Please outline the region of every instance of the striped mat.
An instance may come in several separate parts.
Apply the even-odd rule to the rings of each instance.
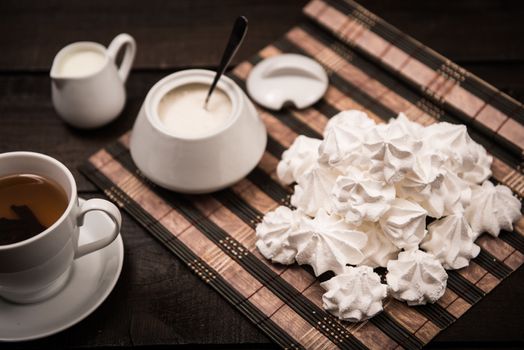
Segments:
[[[81,171],[121,208],[132,216],[207,284],[219,293],[278,344],[288,349],[317,348],[366,349],[421,348],[479,301],[524,262],[524,220],[518,221],[514,232],[502,232],[499,238],[484,235],[477,241],[482,251],[467,268],[449,272],[448,287],[443,297],[433,305],[410,307],[394,299],[386,299],[384,311],[368,321],[352,324],[339,321],[322,309],[321,298],[323,291],[309,269],[298,266],[281,266],[267,262],[255,248],[255,227],[265,213],[280,205],[289,205],[290,188],[281,185],[276,178],[275,169],[282,153],[299,134],[320,138],[327,120],[342,109],[362,109],[377,122],[384,122],[403,111],[411,119],[427,126],[437,120],[466,124],[472,138],[484,145],[494,157],[492,182],[505,184],[522,198],[524,191],[522,168],[524,141],[524,111],[523,106],[465,70],[399,31],[354,2],[341,0],[314,0],[305,7],[303,23],[293,28],[278,41],[266,47],[248,61],[239,64],[230,75],[243,89],[251,68],[262,59],[282,53],[299,53],[312,57],[325,67],[331,83],[323,99],[310,108],[275,112],[259,109],[269,134],[267,149],[260,163],[246,178],[229,188],[209,195],[189,196],[167,191],[149,182],[135,166],[128,151],[129,133],[95,154],[81,167]]]

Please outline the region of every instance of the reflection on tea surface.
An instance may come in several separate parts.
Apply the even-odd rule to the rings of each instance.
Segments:
[[[0,179],[0,245],[4,245],[16,243],[30,238],[45,230],[58,220],[67,208],[68,200],[66,193],[56,182],[38,175],[30,174],[19,174],[2,177]]]

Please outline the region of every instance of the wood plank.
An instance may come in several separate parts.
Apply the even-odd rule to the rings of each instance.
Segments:
[[[219,62],[222,51],[231,29],[232,22],[237,15],[242,14],[248,17],[250,21],[249,35],[233,62],[240,62],[253,54],[264,45],[274,40],[301,18],[301,9],[308,0],[289,0],[284,2],[275,0],[256,0],[247,2],[211,2],[204,0],[167,2],[160,0],[155,0],[144,3],[131,3],[121,0],[109,2],[97,0],[87,3],[74,3],[54,0],[43,2],[0,2],[0,31],[15,34],[2,36],[0,42],[3,53],[0,57],[0,70],[48,70],[56,53],[66,44],[81,40],[93,41],[108,45],[114,36],[121,32],[127,32],[134,36],[138,45],[138,53],[134,67],[141,69],[148,69],[196,66],[214,66]],[[194,17],[198,12],[199,18]]]

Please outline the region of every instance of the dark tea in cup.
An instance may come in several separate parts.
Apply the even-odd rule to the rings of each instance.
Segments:
[[[93,198],[80,202],[74,177],[66,166],[57,160],[44,154],[20,151],[0,153],[0,298],[22,304],[39,302],[50,298],[63,289],[70,280],[75,260],[109,246],[120,235],[121,217],[119,209],[109,201],[97,198]],[[87,214],[95,211],[111,219],[97,222],[84,220]],[[81,244],[82,237],[94,231],[101,232],[97,239]]]
[[[55,223],[65,211],[68,205],[68,198],[66,193],[62,187],[52,180],[35,174],[17,174],[0,177],[0,245],[7,245],[23,241],[39,234]]]

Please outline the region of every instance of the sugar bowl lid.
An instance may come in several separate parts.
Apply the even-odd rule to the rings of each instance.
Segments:
[[[296,54],[283,54],[265,59],[257,64],[252,70],[247,80],[247,89],[250,96],[259,104],[269,109],[278,110],[284,106],[290,104],[300,109],[308,107],[315,103],[323,96],[327,89],[328,85],[328,78],[326,72],[320,64],[314,60],[305,56]]]

